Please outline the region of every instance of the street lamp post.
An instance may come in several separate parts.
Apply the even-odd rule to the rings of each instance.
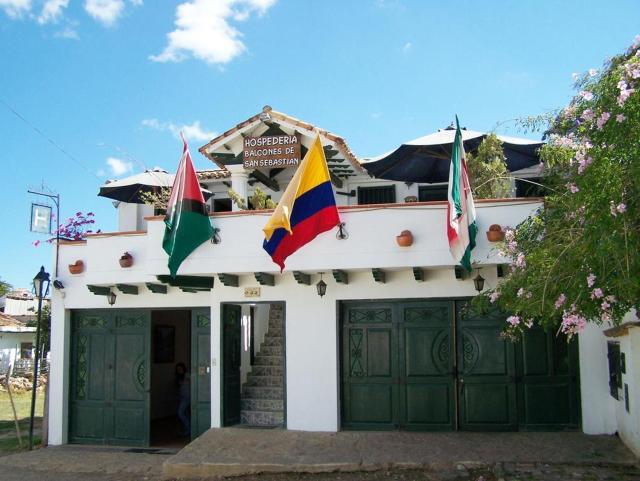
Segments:
[[[36,332],[36,342],[34,368],[30,418],[29,437],[29,450],[33,450],[33,436],[36,396],[37,386],[40,355],[40,343],[42,312],[42,303],[43,297],[49,289],[50,278],[49,274],[45,271],[43,265],[33,281],[35,290],[38,297],[38,310]]]

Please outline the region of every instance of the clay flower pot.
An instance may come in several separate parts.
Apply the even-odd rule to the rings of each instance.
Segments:
[[[408,247],[412,245],[413,243],[413,236],[410,230],[403,230],[396,238],[397,244],[401,247]]]
[[[73,264],[69,264],[68,267],[70,273],[73,274],[79,274],[83,272],[84,268],[84,264],[82,260],[75,260],[77,261]]]
[[[487,238],[490,242],[498,242],[504,240],[505,234],[501,226],[497,224],[494,224],[490,226],[488,231],[486,232]]]
[[[132,266],[133,264],[133,257],[129,252],[125,252],[119,259],[119,263],[122,268],[127,268]]]

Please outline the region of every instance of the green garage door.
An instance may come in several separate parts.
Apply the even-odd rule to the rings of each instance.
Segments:
[[[89,443],[143,446],[149,443],[149,331],[150,315],[148,311],[100,310],[75,311],[72,316],[72,334],[69,437],[71,443]]]
[[[370,302],[345,302],[342,306],[342,426],[347,429],[459,430],[504,431],[520,429],[573,429],[579,425],[579,403],[577,399],[577,343],[567,346],[566,341],[536,330],[523,343],[515,345],[499,336],[506,317],[501,313],[475,314],[468,308],[467,301]]]

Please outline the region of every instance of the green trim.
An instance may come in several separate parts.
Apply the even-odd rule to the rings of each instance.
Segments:
[[[116,286],[123,294],[138,295],[139,291],[139,290],[138,286],[134,285],[126,284],[116,284]]]
[[[337,269],[332,271],[333,276],[335,280],[337,283],[348,284],[348,274],[346,271],[338,270]]]
[[[258,273],[254,273],[256,281],[261,285],[274,286],[275,284],[275,279],[273,275],[266,273],[260,272],[256,272]]]
[[[311,283],[311,276],[300,271],[293,271],[293,275],[296,281],[300,284],[306,285],[310,285]]]
[[[384,283],[386,282],[386,277],[385,272],[380,269],[381,268],[372,268],[372,272],[373,278],[376,282],[385,284]]]
[[[425,276],[424,271],[422,268],[418,267],[413,267],[412,269],[415,280],[419,282],[423,282],[425,280]]]
[[[224,273],[219,273],[218,276],[219,281],[225,286],[232,287],[238,287],[239,283],[239,279],[237,275],[228,274]]]
[[[177,276],[174,278],[168,275],[158,275],[157,278],[162,283],[175,287],[184,287],[194,289],[209,290],[214,287],[214,277],[188,276]]]
[[[108,296],[111,292],[111,287],[92,285],[87,285],[88,290],[94,294],[97,295]]]
[[[160,294],[167,294],[167,286],[162,284],[151,283],[147,282],[149,283],[146,283],[146,287],[153,293]]]

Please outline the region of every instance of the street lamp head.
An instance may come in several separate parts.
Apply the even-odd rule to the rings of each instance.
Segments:
[[[33,280],[34,288],[37,296],[40,297],[46,294],[49,286],[50,278],[49,274],[44,270],[44,266],[42,266],[39,271],[36,275]]]
[[[319,273],[320,275],[320,280],[316,285],[317,292],[320,297],[323,297],[326,293],[327,284],[322,280],[322,277],[323,273]]]
[[[115,304],[117,296],[113,291],[110,291],[107,297],[108,304],[111,306],[112,306]]]
[[[477,275],[473,280],[476,291],[480,293],[483,290],[484,286],[485,279],[479,274],[480,269],[478,269],[478,271]]]

